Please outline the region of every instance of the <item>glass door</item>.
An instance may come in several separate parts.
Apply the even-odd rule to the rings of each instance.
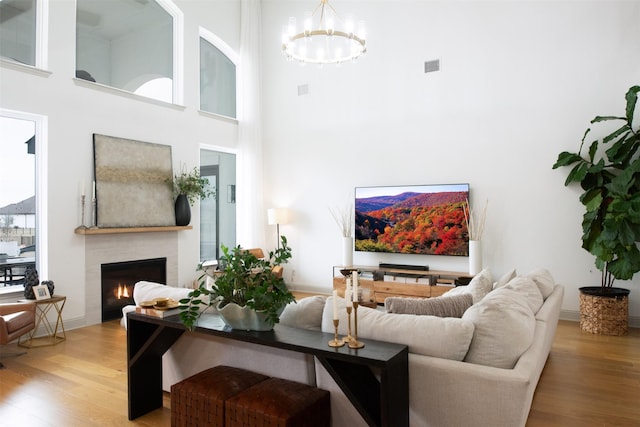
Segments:
[[[221,251],[221,245],[231,248],[236,245],[235,179],[236,173],[235,154],[202,149],[201,158],[200,175],[209,180],[209,188],[213,191],[214,195],[202,200],[200,204],[200,261],[220,259]]]

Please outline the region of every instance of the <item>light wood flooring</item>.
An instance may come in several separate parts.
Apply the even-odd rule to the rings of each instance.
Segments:
[[[127,418],[126,332],[120,326],[118,320],[66,332],[68,340],[53,347],[30,349],[26,355],[2,359],[7,368],[0,370],[0,426],[57,426],[74,427],[137,425],[144,426],[170,426],[170,395],[165,394],[164,407],[131,422]],[[605,337],[582,333],[576,322],[560,321],[556,338],[534,398],[527,427],[548,426],[576,427],[595,426],[640,426],[640,329],[632,329],[627,337]],[[16,350],[13,343],[2,351]]]

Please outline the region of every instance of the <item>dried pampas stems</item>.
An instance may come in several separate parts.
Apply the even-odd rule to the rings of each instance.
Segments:
[[[476,216],[476,213],[470,209],[468,198],[463,207],[466,222],[469,236],[469,240],[481,240],[484,231],[486,218],[487,207],[488,203],[488,198],[485,202],[484,208],[479,216]]]

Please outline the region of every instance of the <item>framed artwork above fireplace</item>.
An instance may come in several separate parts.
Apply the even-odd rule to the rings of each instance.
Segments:
[[[166,226],[175,226],[174,200],[171,182],[173,175],[171,146],[95,134],[93,138],[94,150],[94,161],[95,193],[97,214],[96,223],[99,228]]]

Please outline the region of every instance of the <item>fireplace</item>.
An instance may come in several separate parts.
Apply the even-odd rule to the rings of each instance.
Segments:
[[[120,318],[122,315],[122,308],[127,305],[134,304],[133,295],[133,286],[139,281],[149,281],[166,284],[166,258],[155,258],[150,259],[101,264],[102,310],[102,322]]]

